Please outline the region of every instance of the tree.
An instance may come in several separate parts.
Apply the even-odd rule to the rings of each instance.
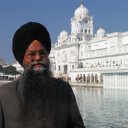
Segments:
[[[6,66],[3,70],[3,73],[9,75],[15,75],[22,74],[16,70],[16,68],[11,65],[7,67]]]
[[[0,72],[3,72],[3,68],[1,64],[0,67]]]

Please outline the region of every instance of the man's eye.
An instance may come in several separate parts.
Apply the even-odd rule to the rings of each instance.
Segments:
[[[39,51],[39,54],[42,55],[47,55],[46,51]]]
[[[30,56],[35,56],[36,53],[32,52],[32,53],[27,54]]]

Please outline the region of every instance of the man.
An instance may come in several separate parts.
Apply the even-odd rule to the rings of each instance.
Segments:
[[[13,43],[12,47],[13,53],[16,59],[24,68],[24,73],[19,79],[12,82],[4,85],[0,87],[0,128],[85,128],[78,108],[74,94],[69,84],[61,80],[52,77],[51,73],[49,69],[50,62],[48,56],[50,52],[51,48],[51,42],[49,34],[46,28],[42,24],[34,22],[28,22],[20,27],[15,33],[13,39]]]

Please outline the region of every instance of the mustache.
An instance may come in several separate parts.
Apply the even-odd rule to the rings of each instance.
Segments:
[[[30,66],[31,68],[35,66],[35,65],[39,65],[38,64],[43,66],[46,67],[48,66],[50,62],[48,61],[50,60],[45,58],[39,61],[32,61],[30,64]]]
[[[45,64],[44,61],[34,62],[36,61],[32,62],[31,63],[32,68],[33,66],[38,65],[46,66],[46,62]]]
[[[40,64],[38,65],[43,65],[41,66],[47,69],[48,69],[50,64],[50,60],[45,58],[39,61],[36,61],[32,60],[30,64],[25,68],[25,74],[31,72],[32,72],[32,70],[34,66]]]

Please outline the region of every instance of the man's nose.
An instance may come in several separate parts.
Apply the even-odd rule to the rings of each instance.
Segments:
[[[41,60],[42,58],[42,56],[38,53],[37,52],[34,59],[37,60]]]

